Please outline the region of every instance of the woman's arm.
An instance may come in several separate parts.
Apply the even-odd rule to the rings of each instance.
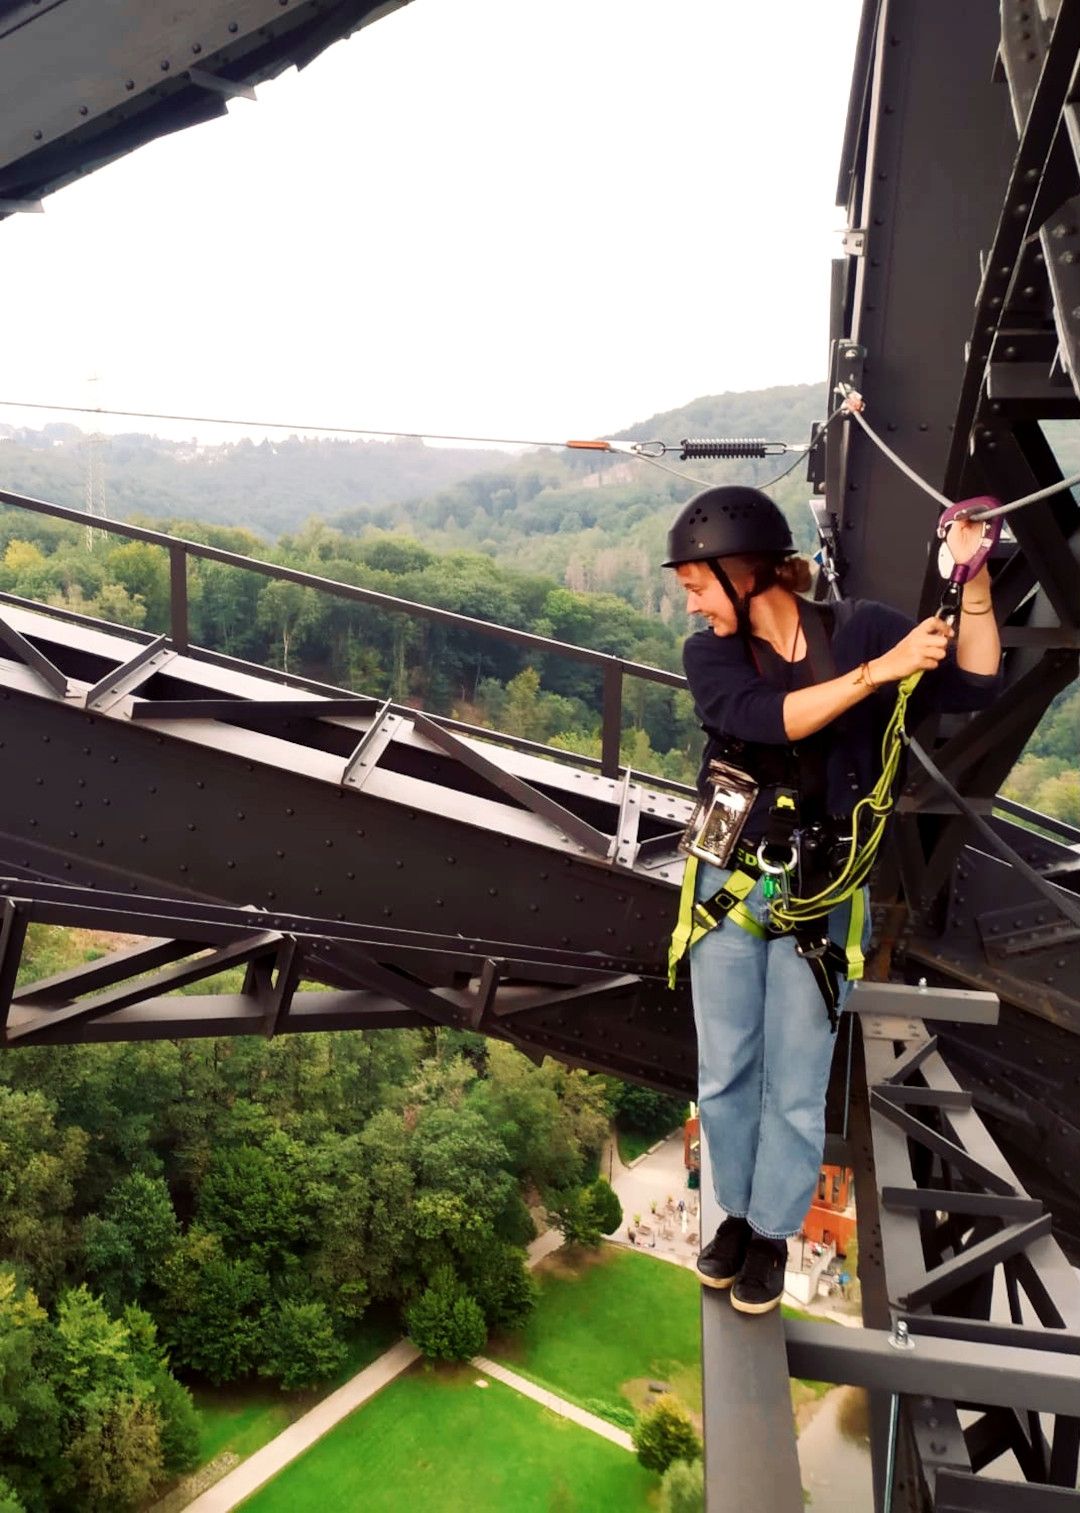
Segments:
[[[946,623],[936,617],[930,617],[914,627],[904,638],[882,656],[862,664],[860,668],[834,679],[789,693],[783,699],[783,724],[788,740],[796,741],[813,734],[868,697],[884,684],[898,682],[914,671],[931,671],[942,663],[954,633]]]
[[[986,566],[964,585],[956,648],[956,660],[958,667],[968,672],[991,676],[997,673],[1001,656],[1001,645],[991,595],[991,578]]]

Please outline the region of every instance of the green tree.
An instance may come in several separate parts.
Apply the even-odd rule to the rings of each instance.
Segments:
[[[71,1483],[69,1504],[96,1513],[129,1508],[141,1501],[162,1475],[164,1466],[161,1438],[162,1421],[149,1376],[162,1364],[150,1316],[134,1308],[125,1319],[110,1318],[101,1302],[82,1285],[63,1294],[56,1308],[54,1368],[57,1394],[63,1415],[65,1444],[61,1462]]]
[[[484,1119],[472,1109],[439,1106],[423,1110],[417,1122],[414,1146],[417,1180],[415,1229],[426,1240],[440,1242],[459,1256],[481,1247],[490,1233],[499,1231],[500,1218],[513,1210],[517,1190],[508,1168],[508,1154],[504,1145],[491,1131]]]
[[[659,1137],[668,1133],[679,1125],[685,1117],[687,1109],[686,1098],[663,1093],[632,1083],[611,1079],[612,1095],[616,1117],[620,1127]]]
[[[221,1236],[227,1251],[251,1255],[264,1262],[277,1260],[292,1252],[305,1233],[306,1224],[296,1166],[302,1150],[282,1132],[275,1132],[261,1149],[242,1144],[238,1149],[216,1151],[199,1189],[197,1208],[199,1223]]]
[[[538,1284],[528,1268],[526,1251],[498,1241],[492,1241],[468,1268],[466,1283],[469,1292],[479,1304],[489,1328],[497,1330],[514,1330],[522,1328],[535,1308],[539,1295]]]
[[[82,1129],[57,1127],[55,1104],[39,1091],[22,1092],[0,1085],[0,1260],[9,1260],[22,1270],[39,1291],[48,1292],[58,1283],[70,1250],[70,1228],[65,1218],[74,1201],[75,1187],[84,1164],[88,1138]]]
[[[92,1402],[81,1427],[67,1446],[67,1455],[77,1483],[77,1506],[86,1513],[109,1513],[138,1506],[162,1476],[163,1468],[160,1440],[160,1423],[156,1408],[148,1399],[123,1392],[106,1402]]]
[[[488,1046],[487,1076],[476,1081],[468,1093],[467,1106],[479,1112],[508,1152],[512,1169],[520,1181],[537,1188],[567,1186],[579,1180],[583,1172],[583,1153],[576,1120],[559,1095],[563,1071],[551,1060],[538,1067],[513,1047],[494,1040]]]
[[[88,602],[88,610],[93,616],[115,624],[139,628],[146,622],[147,608],[141,597],[130,593],[121,583],[103,584],[99,592]]]
[[[437,1269],[427,1289],[405,1311],[405,1321],[409,1336],[428,1359],[457,1360],[469,1359],[483,1348],[486,1338],[484,1315],[475,1299],[465,1291],[449,1266]]]
[[[296,641],[310,630],[318,616],[320,605],[312,591],[294,582],[274,579],[266,582],[259,595],[257,618],[259,626],[275,639],[274,661],[287,673],[290,669],[290,654]]]
[[[329,1310],[319,1301],[301,1302],[285,1301],[267,1316],[264,1327],[264,1357],[259,1373],[278,1379],[282,1388],[287,1390],[313,1386],[333,1376],[343,1366],[346,1356],[345,1347],[335,1334]]]
[[[105,1198],[103,1214],[87,1216],[83,1226],[83,1249],[87,1271],[112,1311],[144,1297],[161,1264],[178,1239],[179,1229],[168,1188],[163,1179],[135,1172],[121,1179]]]
[[[109,551],[107,561],[109,580],[123,588],[133,602],[140,602],[145,606],[146,621],[155,629],[166,629],[169,619],[170,587],[170,571],[166,551],[143,541],[130,541]]]
[[[69,1417],[79,1416],[87,1403],[108,1399],[132,1385],[133,1377],[130,1334],[121,1320],[110,1317],[101,1301],[84,1285],[64,1292],[56,1307],[57,1388],[62,1406]]]
[[[20,1286],[12,1270],[0,1267],[0,1465],[21,1499],[35,1509],[48,1501],[48,1490],[59,1462],[61,1441],[60,1408],[48,1374],[51,1351],[51,1329],[34,1293]]]
[[[271,1297],[270,1281],[264,1269],[254,1260],[225,1256],[220,1237],[193,1225],[161,1267],[163,1298],[159,1311],[164,1339],[175,1363],[199,1372],[215,1383],[235,1381],[255,1372],[262,1359],[262,1319]]]
[[[148,1389],[149,1399],[157,1410],[160,1428],[160,1444],[165,1474],[174,1475],[190,1470],[198,1463],[200,1442],[200,1420],[190,1392],[173,1377],[169,1369],[167,1355],[158,1342],[156,1324],[149,1314],[130,1304],[123,1312],[123,1323],[128,1332],[133,1365],[140,1380]]]
[[[402,1116],[385,1108],[375,1114],[366,1125],[360,1138],[368,1168],[369,1196],[360,1233],[366,1259],[365,1278],[374,1299],[401,1298],[407,1291],[415,1263],[411,1238],[411,1216],[415,1195],[415,1179],[410,1159],[411,1135]]]
[[[4,1476],[0,1474],[0,1513],[26,1513],[25,1505],[17,1495],[13,1486]]]
[[[600,1177],[587,1189],[588,1199],[596,1217],[597,1225],[602,1234],[612,1235],[619,1229],[623,1220],[623,1210],[616,1193],[606,1179]]]
[[[648,1469],[663,1473],[675,1460],[692,1461],[700,1457],[702,1448],[689,1417],[679,1400],[670,1394],[663,1394],[656,1401],[652,1408],[642,1414],[632,1434],[632,1440],[640,1462]]]
[[[553,1227],[563,1234],[566,1245],[594,1248],[600,1246],[602,1231],[591,1188],[585,1187],[574,1187],[550,1194],[544,1202],[548,1218]]]
[[[704,1513],[704,1466],[700,1457],[692,1460],[678,1459],[670,1464],[664,1474],[661,1486],[661,1513]]]

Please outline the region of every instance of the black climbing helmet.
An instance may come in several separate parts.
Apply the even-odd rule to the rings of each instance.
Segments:
[[[742,486],[718,486],[699,492],[682,507],[668,534],[666,568],[696,561],[709,561],[731,555],[767,554],[790,555],[796,551],[786,518],[773,500],[759,490]]]

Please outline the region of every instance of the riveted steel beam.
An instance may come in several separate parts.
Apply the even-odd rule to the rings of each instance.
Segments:
[[[169,646],[167,637],[161,636],[142,648],[91,687],[85,695],[85,708],[104,713],[123,697],[136,691],[152,676],[164,670],[176,655]]]

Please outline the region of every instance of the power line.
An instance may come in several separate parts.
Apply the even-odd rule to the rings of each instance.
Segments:
[[[565,441],[463,435],[422,431],[348,427],[232,417],[197,415],[19,401],[1,399],[0,407],[184,423],[238,426],[253,429],[275,429],[291,431],[307,431],[363,437],[377,437],[440,441],[468,442],[495,445],[515,445],[562,448],[569,444]]]

